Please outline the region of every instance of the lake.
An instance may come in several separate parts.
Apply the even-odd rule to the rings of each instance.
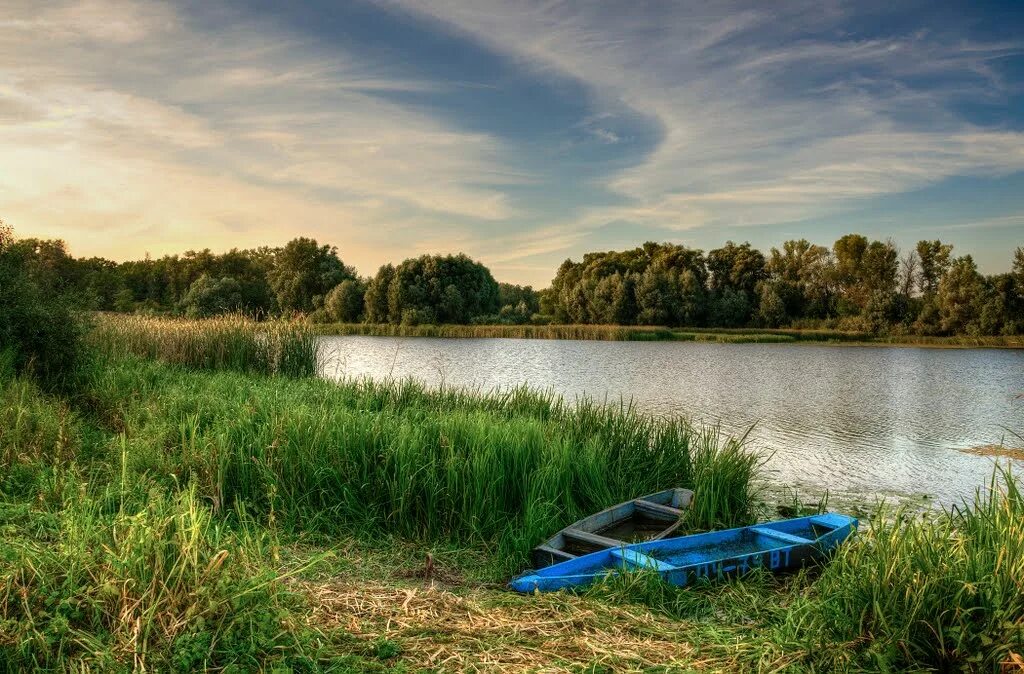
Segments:
[[[899,347],[669,342],[622,342],[508,339],[454,339],[343,336],[321,338],[322,373],[329,378],[413,378],[431,386],[450,385],[487,390],[524,383],[571,399],[586,396],[611,402],[632,401],[640,410],[657,415],[684,415],[697,422],[719,424],[727,433],[740,434],[752,427],[750,445],[772,455],[765,468],[775,484],[795,486],[811,497],[827,490],[839,502],[884,496],[901,499],[926,495],[944,504],[956,502],[990,478],[993,460],[957,450],[1002,441],[1016,447],[1022,443],[1005,429],[1024,433],[1024,381],[1024,351],[985,349],[936,349]]]

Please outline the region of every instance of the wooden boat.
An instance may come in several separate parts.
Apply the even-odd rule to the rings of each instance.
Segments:
[[[684,586],[698,579],[742,574],[758,566],[776,571],[793,570],[809,560],[824,558],[857,529],[856,518],[834,513],[821,515],[776,521],[747,527],[665,539],[608,548],[526,573],[512,580],[509,587],[519,592],[552,591],[568,587],[579,587],[624,571],[651,569],[672,584]]]
[[[623,545],[664,538],[676,530],[681,522],[681,517],[693,498],[693,491],[681,488],[672,488],[618,504],[578,521],[562,530],[533,550],[533,561],[535,568],[543,568],[552,564],[574,559],[581,555],[610,548],[617,548]]]

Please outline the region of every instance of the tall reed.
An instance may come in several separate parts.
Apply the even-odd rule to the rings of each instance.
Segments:
[[[988,489],[979,491],[972,501],[942,514],[915,515],[903,510],[893,514],[880,511],[854,544],[842,547],[814,587],[814,600],[793,615],[793,623],[824,637],[831,646],[822,652],[830,667],[860,662],[891,670],[926,667],[942,671],[994,671],[1013,654],[1024,655],[1024,490],[1009,468],[997,467]]]
[[[129,469],[141,479],[173,475],[182,484],[191,484],[220,511],[242,507],[304,531],[391,533],[409,537],[498,546],[497,565],[507,571],[523,563],[528,549],[551,532],[593,511],[640,494],[679,485],[710,495],[699,507],[693,524],[742,524],[753,518],[752,480],[759,461],[740,442],[721,439],[713,429],[695,428],[682,419],[656,420],[627,407],[611,407],[584,402],[574,405],[519,389],[487,397],[446,390],[432,392],[410,382],[338,384],[316,380],[274,380],[223,372],[214,375],[172,370],[153,363],[118,359],[97,368],[91,386],[90,403],[100,416],[129,431]]]
[[[127,353],[199,369],[220,370],[228,369],[243,372],[301,377],[315,374],[317,366],[317,339],[306,324],[295,322],[257,322],[235,315],[194,320],[106,314],[99,316],[89,338],[92,348],[108,354]]]
[[[233,668],[237,671],[251,671],[279,659],[285,648],[300,651],[305,634],[297,624],[287,631],[289,599],[279,576],[267,564],[268,533],[243,528],[231,534],[213,520],[208,506],[199,501],[191,488],[172,495],[154,491],[138,502],[109,515],[102,500],[69,494],[65,508],[46,520],[42,533],[6,529],[0,574],[0,671],[203,671]]]

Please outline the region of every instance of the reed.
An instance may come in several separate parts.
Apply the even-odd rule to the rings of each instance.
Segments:
[[[828,647],[816,652],[826,669],[860,663],[894,671],[922,667],[942,671],[997,671],[1000,665],[1024,653],[1024,492],[1009,468],[996,467],[991,484],[962,506],[940,514],[878,511],[854,543],[841,548],[813,587],[812,597],[789,616],[790,634],[818,633]]]
[[[908,334],[874,335],[870,333],[829,329],[763,328],[672,328],[657,326],[586,325],[413,325],[338,323],[311,326],[318,334],[408,337],[552,339],[618,341],[693,341],[719,343],[807,343],[901,345],[946,348],[1024,348],[1024,336],[927,336]]]
[[[738,441],[720,437],[716,429],[695,427],[681,419],[654,419],[626,406],[604,406],[585,401],[570,405],[558,398],[519,388],[482,396],[456,390],[429,391],[411,382],[333,382],[258,378],[226,371],[213,374],[184,371],[131,359],[113,359],[94,369],[88,401],[94,414],[113,427],[128,429],[128,470],[138,482],[174,476],[175,483],[190,484],[219,511],[245,510],[297,530],[374,536],[391,533],[416,539],[480,544],[494,551],[495,574],[505,574],[525,563],[529,549],[552,531],[609,504],[678,484],[708,495],[694,513],[693,526],[746,523],[754,517],[753,479],[760,461]]]
[[[189,489],[171,495],[156,490],[134,504],[123,504],[113,513],[108,513],[103,501],[69,493],[64,508],[48,518],[26,509],[18,527],[6,526],[0,580],[0,671],[76,670],[193,671],[230,668],[245,672],[276,662],[294,661],[312,634],[289,620],[289,609],[296,605],[284,587],[285,578],[268,568],[271,537],[267,532],[244,528],[232,534],[214,521],[209,508]],[[281,630],[291,622],[292,630]]]
[[[315,375],[317,365],[317,339],[306,324],[295,322],[257,322],[241,316],[226,316],[199,320],[156,318],[133,315],[104,314],[99,316],[88,338],[91,348],[105,354],[127,353],[194,368],[212,370],[230,370],[259,374],[276,374],[294,377]]]
[[[349,335],[413,337],[547,339],[622,341],[660,341],[677,339],[671,329],[654,326],[585,325],[534,325],[530,324],[494,325],[415,325],[348,323],[314,325],[317,332],[324,335]]]

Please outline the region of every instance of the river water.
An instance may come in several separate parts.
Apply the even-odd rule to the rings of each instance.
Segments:
[[[751,428],[750,445],[772,455],[765,467],[771,481],[816,496],[827,490],[838,501],[928,497],[942,504],[955,503],[989,481],[994,460],[957,450],[1004,441],[1008,447],[1023,444],[1006,429],[1024,433],[1024,351],[985,349],[935,349],[900,347],[670,342],[625,342],[501,339],[453,339],[344,336],[321,338],[322,373],[330,378],[413,378],[434,387],[443,384],[487,390],[524,383],[573,399],[584,395],[609,402],[630,401],[643,411],[659,415],[684,415],[696,422],[719,424],[725,432],[740,434]]]

